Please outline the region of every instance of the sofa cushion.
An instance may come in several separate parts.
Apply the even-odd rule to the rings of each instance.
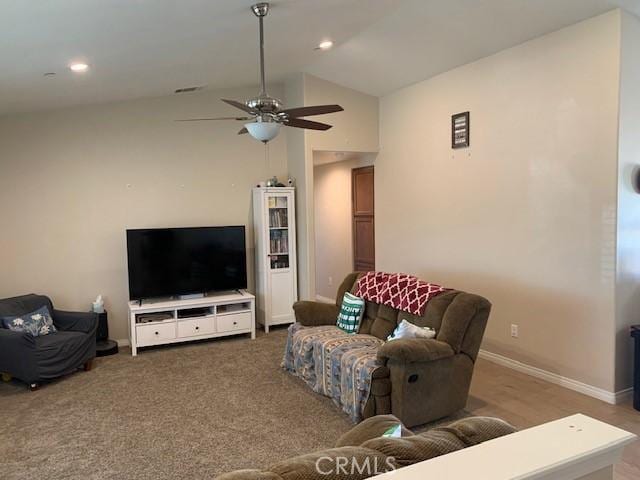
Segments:
[[[414,316],[408,317],[408,314],[401,313],[399,318],[401,319],[405,318],[412,323],[422,327],[427,326],[432,328],[439,332],[441,328],[443,316],[451,303],[460,292],[458,291],[452,290],[443,293],[431,299],[428,303],[423,316],[421,317]]]
[[[434,338],[436,333],[435,331],[429,327],[420,327],[409,322],[405,319],[402,319],[387,339],[387,341],[412,338]]]
[[[360,325],[359,333],[370,334],[385,340],[402,320],[406,320],[412,324],[421,327],[428,327],[438,331],[441,327],[443,314],[460,291],[447,291],[433,298],[428,302],[423,316],[413,315],[409,313],[397,310],[385,305],[381,305],[367,301],[365,304],[365,312]]]
[[[393,457],[398,466],[406,466],[455,451],[515,432],[514,427],[500,419],[487,417],[470,417],[458,421],[446,427],[436,427],[424,433],[404,438],[391,438],[381,437],[370,440],[362,444],[361,447],[377,451],[389,457]]]
[[[502,419],[491,417],[485,417],[478,416],[474,417],[470,417],[459,420],[447,426],[439,427],[437,429],[451,432],[464,441],[467,446],[476,445],[486,441],[516,432],[516,428]]]
[[[324,450],[296,457],[283,461],[271,466],[268,470],[278,475],[284,480],[335,480],[348,478],[350,480],[363,480],[384,472],[394,470],[396,464],[388,464],[392,459],[377,451],[361,447],[346,446],[344,447]]]
[[[357,425],[339,438],[335,446],[337,447],[350,446],[359,446],[369,440],[380,437],[390,428],[399,424],[402,425],[402,437],[413,436],[412,432],[406,428],[398,418],[390,414],[388,415],[380,415],[368,418]]]
[[[57,330],[53,323],[52,317],[49,309],[46,305],[38,308],[30,312],[13,316],[6,316],[2,318],[2,323],[4,327],[16,332],[26,332],[35,337],[46,335],[56,332]]]
[[[400,339],[387,342],[379,348],[377,353],[378,357],[385,362],[389,359],[405,363],[420,362],[431,362],[454,356],[454,352],[448,343],[433,339],[421,338],[409,338],[407,339]]]
[[[379,305],[375,304],[371,302],[365,302],[365,309],[363,317],[361,321],[359,333],[364,334],[371,334],[371,327],[375,318],[376,318]]]
[[[391,334],[396,327],[398,322],[398,317],[399,311],[392,308],[386,305],[378,305],[375,317],[372,322],[370,334],[384,340]]]
[[[30,294],[21,296],[8,298],[0,300],[0,317],[23,315],[28,312],[31,312],[43,306],[47,306],[50,312],[54,311],[51,301],[48,297],[40,295]]]

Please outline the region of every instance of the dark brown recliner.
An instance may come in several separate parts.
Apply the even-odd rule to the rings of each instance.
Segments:
[[[372,302],[367,302],[359,333],[369,334],[385,340],[403,318],[416,325],[434,328],[437,333],[435,339],[400,339],[385,343],[378,351],[378,357],[384,362],[384,366],[374,370],[369,398],[363,412],[365,418],[385,414],[393,414],[409,427],[423,424],[449,415],[465,407],[474,367],[491,308],[490,302],[483,297],[455,290],[451,290],[432,298],[428,303],[423,316],[417,316]],[[306,326],[315,326],[335,324],[344,293],[354,290],[359,273],[348,274],[339,288],[335,304],[306,301],[297,302],[293,305],[297,321]]]

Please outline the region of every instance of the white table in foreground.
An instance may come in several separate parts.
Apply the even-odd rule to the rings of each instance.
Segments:
[[[577,414],[524,430],[471,447],[375,477],[378,480],[422,480],[426,479],[449,480],[539,480],[609,480],[613,478],[613,465],[620,457],[625,446],[634,441],[638,437],[631,433],[581,414]]]

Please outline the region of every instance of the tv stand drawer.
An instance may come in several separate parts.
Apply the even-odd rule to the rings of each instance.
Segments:
[[[221,315],[217,317],[217,322],[218,332],[230,332],[238,330],[247,330],[251,328],[251,322],[252,316],[250,312],[243,313],[231,314],[225,315]]]
[[[175,322],[170,322],[172,323],[147,325],[136,325],[137,346],[143,346],[161,344],[166,342],[168,340],[172,340],[176,338],[176,326]]]
[[[207,335],[215,333],[215,321],[213,317],[204,317],[187,320],[178,320],[177,333],[178,338],[191,337],[203,335]]]

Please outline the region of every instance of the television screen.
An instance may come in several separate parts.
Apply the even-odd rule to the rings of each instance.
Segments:
[[[127,230],[128,271],[129,275],[129,299],[138,299],[247,288],[245,233],[245,226],[226,226],[224,227],[212,227]]]

